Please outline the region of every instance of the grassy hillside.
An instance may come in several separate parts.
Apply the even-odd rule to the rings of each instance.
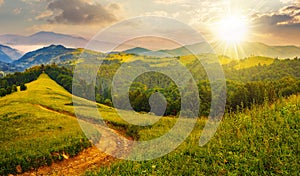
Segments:
[[[274,61],[274,59],[272,58],[257,56],[253,57],[245,58],[247,59],[240,60],[234,68],[237,69],[244,69],[249,68],[260,65],[271,65]]]
[[[49,165],[57,160],[62,160],[67,157],[74,156],[84,149],[91,146],[90,140],[98,140],[102,133],[94,127],[88,119],[80,120],[80,126],[74,112],[74,108],[72,102],[72,95],[45,74],[41,74],[37,80],[27,84],[27,90],[22,92],[18,91],[4,97],[0,98],[0,129],[2,129],[0,139],[1,143],[0,150],[0,175],[12,174],[27,171],[45,165]],[[98,104],[102,117],[110,126],[126,136],[137,138],[136,133],[137,129],[131,126],[119,117],[114,109],[103,105]],[[81,98],[75,97],[80,100],[79,110],[79,114],[85,117],[90,114],[92,106],[91,102]],[[89,136],[89,141],[82,131],[81,126]],[[124,111],[129,117],[133,113]]]
[[[286,100],[280,100],[272,105],[267,104],[255,107],[251,110],[246,110],[242,112],[226,114],[216,134],[208,144],[203,147],[198,147],[199,138],[205,123],[205,119],[199,119],[195,129],[188,139],[177,149],[164,157],[149,161],[137,162],[127,161],[123,161],[116,163],[109,167],[104,167],[99,170],[91,172],[87,172],[86,175],[170,175],[297,175],[300,163],[299,147],[300,109],[300,96],[293,96]],[[157,124],[149,128],[141,129],[139,132],[140,140],[149,140],[156,136],[161,136],[172,127],[172,120],[165,118],[162,123]]]
[[[53,160],[62,159],[64,154],[73,156],[86,147],[90,146],[89,142],[85,137],[76,119],[64,113],[58,113],[63,110],[72,110],[68,105],[71,101],[71,95],[65,90],[50,79],[46,74],[42,74],[37,81],[27,84],[27,91],[14,93],[0,99],[0,126],[1,132],[0,139],[1,143],[0,150],[0,175],[11,173],[16,173],[17,167],[23,171],[43,165],[50,164]],[[54,113],[54,109],[58,111],[57,113]],[[52,111],[48,109],[53,109]]]

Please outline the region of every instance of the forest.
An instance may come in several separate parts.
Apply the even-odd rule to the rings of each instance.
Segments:
[[[223,65],[226,81],[227,96],[226,99],[226,111],[237,111],[246,108],[250,108],[254,105],[259,105],[265,102],[271,103],[281,98],[296,94],[300,92],[300,59],[291,59],[281,60],[277,59],[270,65],[258,65],[250,68],[238,69],[234,68],[232,64]],[[165,98],[167,102],[167,107],[164,115],[171,115],[176,116],[180,112],[181,100],[179,89],[173,81],[165,75],[159,73],[151,72],[150,73],[139,75],[131,85],[129,93],[129,97],[132,108],[138,112],[149,112],[151,107],[148,102],[150,96],[156,92],[160,92]],[[120,62],[104,62],[99,70],[95,89],[96,91],[95,100],[100,103],[105,104],[109,106],[113,106],[112,97],[122,102],[122,98],[126,98],[127,94],[119,95],[111,95],[111,85],[113,77],[121,64]],[[211,91],[211,87],[204,68],[195,67],[197,60],[187,65],[196,80],[199,93],[200,104],[199,115],[206,116],[210,113]],[[72,78],[73,72],[71,67],[61,67],[55,64],[45,66],[45,72],[53,79],[71,93],[72,91]],[[78,96],[93,100],[94,97],[89,97],[87,92],[94,87],[91,85],[87,85],[83,79],[78,82],[74,82],[74,86],[77,90],[81,90]],[[117,107],[125,110],[126,107],[122,108],[122,104]]]
[[[26,88],[25,84],[33,81],[36,80],[43,71],[43,66],[37,66],[26,70],[23,72],[17,72],[13,74],[9,74],[6,76],[2,78],[0,78],[0,97],[10,94],[17,91],[17,86],[20,86],[20,89],[21,91],[26,89]]]

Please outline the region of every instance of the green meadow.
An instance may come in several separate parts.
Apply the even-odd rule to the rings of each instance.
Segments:
[[[85,175],[297,175],[300,163],[299,143],[300,105],[300,96],[293,95],[288,98],[281,98],[272,104],[266,100],[264,104],[238,110],[234,112],[227,112],[224,117],[214,137],[205,146],[199,147],[199,140],[207,119],[206,117],[199,118],[193,131],[190,135],[177,149],[162,157],[154,160],[141,162],[121,160],[114,161],[111,165],[101,167],[95,170],[86,171]],[[84,134],[76,118],[72,100],[72,95],[45,74],[41,74],[37,80],[27,84],[27,90],[15,92],[0,99],[0,126],[2,130],[0,152],[0,175],[15,174],[21,171],[28,171],[63,159],[67,156],[71,157],[75,156],[82,150],[91,146],[91,136],[98,140],[101,135],[91,124],[82,121],[81,125],[89,135],[89,140]],[[142,127],[131,125],[120,118],[114,108],[99,104],[95,104],[102,117],[110,127],[135,140],[145,141],[159,137],[168,132],[177,121],[175,117],[164,117],[152,126]],[[90,114],[93,103],[82,98],[74,97],[81,100],[82,104],[78,106],[80,115]],[[119,110],[129,117],[135,117],[131,111]],[[91,116],[89,120],[94,121],[99,120],[96,116]],[[150,115],[146,115],[143,120],[157,117]]]
[[[103,167],[98,170],[86,172],[86,176],[97,175],[180,175],[297,175],[299,171],[300,161],[300,135],[299,131],[300,123],[300,96],[291,96],[290,98],[279,100],[273,104],[266,103],[261,106],[256,106],[249,110],[233,113],[227,113],[223,119],[214,137],[203,147],[199,147],[199,139],[203,128],[206,122],[205,118],[199,119],[195,128],[189,137],[176,150],[165,156],[154,160],[138,162],[134,161],[120,161],[115,163],[108,167]],[[140,140],[149,140],[164,134],[173,126],[175,120],[170,118],[164,118],[161,122],[149,128],[140,129],[138,133]]]

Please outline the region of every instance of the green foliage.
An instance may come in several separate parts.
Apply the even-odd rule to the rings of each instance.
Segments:
[[[16,85],[14,83],[12,86],[12,92],[17,92],[18,90]]]
[[[226,105],[227,111],[235,111],[239,108],[249,108],[256,104],[263,104],[266,98],[272,103],[282,96],[286,97],[300,92],[300,83],[299,79],[300,59],[288,60],[281,60],[262,57],[252,57],[241,61],[240,63],[245,65],[236,69],[237,63],[230,63],[223,66],[227,82],[227,103]],[[132,108],[138,112],[149,112],[151,108],[148,102],[150,96],[155,92],[159,92],[164,95],[167,102],[167,108],[164,115],[172,115],[176,116],[180,111],[181,107],[181,97],[179,89],[169,77],[160,73],[148,72],[137,77],[131,85],[129,93],[129,97]],[[87,84],[84,79],[74,82],[73,85],[77,91],[77,95],[87,99],[94,100],[89,94],[94,88],[96,93],[96,102],[112,106],[111,84],[113,78],[121,64],[118,62],[105,62],[100,67],[96,83],[96,87]],[[190,59],[195,61],[186,62],[187,67],[193,75],[198,86],[200,104],[199,116],[206,116],[210,113],[211,93],[211,88],[206,73],[200,62],[189,56],[180,58],[186,60]],[[55,64],[50,66],[46,66],[45,70],[48,75],[70,92],[72,91],[72,71],[64,67],[59,67]],[[128,98],[128,94],[112,95],[119,102],[124,102]],[[139,62],[144,63],[147,67],[151,67],[148,60],[136,60],[141,56],[130,56],[136,59],[131,62]],[[131,77],[135,68],[132,70],[128,65],[128,72],[124,73],[124,77]],[[118,108],[123,109],[128,108],[118,103]],[[245,64],[253,61],[251,67],[246,67]],[[114,57],[130,57],[127,55],[117,55]],[[156,58],[155,63],[164,62]],[[213,69],[208,64],[207,69]],[[92,70],[86,67],[85,71]],[[187,90],[188,86],[181,88]],[[162,67],[171,67],[163,65]],[[116,89],[122,89],[121,86]],[[146,58],[151,60],[152,58]]]
[[[27,86],[25,84],[21,84],[20,87],[20,91],[24,91],[27,90]]]
[[[53,81],[47,75],[42,74],[37,81],[27,84],[29,90],[25,92],[18,92],[4,97],[0,99],[0,128],[2,129],[0,137],[1,144],[0,147],[0,175],[16,174],[16,167],[20,164],[22,171],[26,171],[46,165],[51,165],[52,162],[63,159],[63,154],[70,156],[74,156],[84,149],[91,146],[90,141],[86,138],[79,125],[77,119],[67,114],[72,114],[72,107],[67,105],[72,100],[71,95]],[[3,87],[1,90],[6,91]]]
[[[89,176],[96,175],[180,175],[297,175],[299,170],[299,153],[300,103],[300,96],[291,96],[288,100],[277,100],[276,103],[271,105],[267,104],[253,107],[251,110],[245,110],[235,113],[227,113],[221,123],[215,135],[208,144],[202,147],[198,146],[199,142],[199,138],[206,121],[205,119],[199,119],[197,124],[194,130],[184,143],[174,151],[167,155],[157,159],[148,161],[120,161],[115,163],[108,167],[104,166],[96,170],[86,172],[85,175]],[[139,129],[138,133],[140,137],[139,140],[149,140],[165,134],[174,124],[174,120],[166,117],[158,123],[148,128]]]
[[[17,84],[18,86],[22,85],[22,88],[25,90],[24,84],[32,81],[37,79],[42,72],[43,71],[39,68],[41,67],[34,67],[29,69],[28,69],[24,72],[17,72],[13,74],[9,74],[6,76],[2,78],[0,78],[0,90],[1,88],[0,95],[1,97],[12,93],[17,91]]]

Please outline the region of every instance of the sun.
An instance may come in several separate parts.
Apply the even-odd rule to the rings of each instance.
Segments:
[[[228,44],[235,44],[245,40],[247,37],[249,27],[246,19],[242,17],[238,16],[230,15],[228,16],[226,16],[216,23],[216,34],[218,39],[223,41],[227,43]]]

